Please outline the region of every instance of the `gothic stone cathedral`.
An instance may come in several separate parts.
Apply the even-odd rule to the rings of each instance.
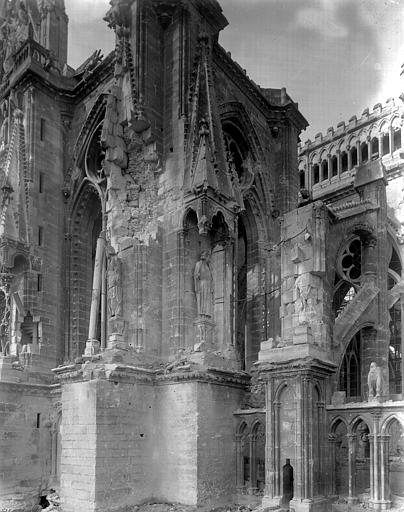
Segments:
[[[0,220],[0,510],[29,512],[52,487],[60,495],[62,511],[120,512],[150,500],[214,507],[246,501],[275,510],[286,503],[296,512],[327,512],[342,496],[348,505],[362,500],[375,510],[386,510],[404,498],[404,422],[402,342],[404,236],[403,107],[399,98],[378,104],[299,147],[299,134],[308,124],[285,89],[264,89],[255,84],[217,41],[227,22],[217,0],[112,0],[105,21],[116,36],[115,52],[104,58],[96,51],[76,71],[67,64],[67,19],[63,0],[9,0],[0,2],[1,59]]]

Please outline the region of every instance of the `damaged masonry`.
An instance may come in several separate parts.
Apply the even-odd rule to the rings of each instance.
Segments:
[[[298,136],[308,123],[285,89],[264,89],[255,84],[217,41],[227,22],[217,0],[113,0],[104,20],[116,36],[115,51],[104,58],[97,50],[76,71],[67,64],[67,18],[63,0],[1,1],[0,190],[0,510],[11,512],[41,510],[108,512],[136,511],[143,503],[161,503],[155,510],[195,510],[198,506],[236,510],[255,508],[309,512],[344,510],[358,503],[377,511],[404,505],[404,420],[402,343],[404,231],[403,108],[401,99],[392,99],[300,145]]]

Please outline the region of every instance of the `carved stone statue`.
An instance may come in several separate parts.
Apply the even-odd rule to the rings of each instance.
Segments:
[[[199,317],[213,317],[213,278],[209,263],[209,258],[210,254],[208,250],[201,253],[200,259],[196,264],[194,274],[195,291],[197,300],[197,309]]]
[[[311,279],[311,274],[306,273],[297,277],[295,284],[296,294],[296,298],[295,307],[297,313],[309,313],[312,309],[315,292],[315,288],[312,284]]]
[[[382,387],[382,375],[381,368],[377,366],[375,362],[370,363],[370,370],[369,370],[367,382],[368,382],[368,396],[369,400],[370,400],[381,395]]]
[[[28,39],[29,29],[29,19],[27,9],[25,5],[22,1],[18,2],[12,1],[4,3],[0,11],[0,60],[2,64],[2,68],[6,72],[10,70],[12,65],[11,57],[21,45]]]
[[[110,317],[115,317],[122,316],[122,293],[121,270],[121,264],[120,260],[112,247],[107,250],[108,264],[108,269],[107,273],[108,279],[108,308]]]

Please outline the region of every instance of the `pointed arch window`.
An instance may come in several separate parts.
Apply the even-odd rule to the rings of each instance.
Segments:
[[[367,142],[363,142],[360,147],[361,149],[361,160],[363,163],[367,161],[368,161],[369,157],[368,152],[368,146]]]
[[[390,318],[389,325],[390,336],[389,349],[389,390],[390,394],[398,394],[402,393],[402,310],[401,301],[399,298],[392,306],[389,311]],[[398,255],[395,249],[393,248],[389,265],[388,286],[389,291],[397,284],[402,272],[402,266]]]
[[[334,177],[338,175],[338,159],[336,155],[334,155],[333,157],[332,155],[331,161],[332,173],[332,177]]]
[[[345,172],[348,171],[348,156],[346,151],[343,151],[341,154],[341,172]]]
[[[379,142],[377,137],[373,137],[371,141],[371,148],[372,158],[377,158],[379,155]]]
[[[223,135],[227,161],[230,170],[235,178],[237,178],[240,184],[243,188],[247,188],[251,183],[253,176],[251,168],[252,158],[251,152],[248,144],[236,120],[226,120],[223,125]]]
[[[393,135],[393,151],[395,151],[401,148],[402,144],[401,137],[401,128],[397,127],[399,128],[394,128]]]
[[[339,391],[345,391],[347,398],[351,398],[360,397],[361,393],[361,334],[359,331],[352,339],[345,352],[342,360],[339,375]]]

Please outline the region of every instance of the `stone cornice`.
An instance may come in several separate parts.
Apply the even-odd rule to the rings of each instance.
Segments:
[[[6,96],[11,88],[18,85],[27,87],[31,85],[42,87],[44,91],[53,93],[77,103],[85,96],[97,88],[100,84],[113,76],[113,72],[115,60],[114,54],[112,51],[98,66],[91,71],[87,77],[78,81],[73,78],[46,71],[40,63],[28,58],[13,72],[8,77],[1,91],[1,96]]]
[[[270,124],[274,122],[279,123],[283,121],[290,120],[300,131],[308,126],[307,121],[299,111],[296,103],[290,101],[284,105],[272,105],[264,95],[260,87],[251,80],[242,69],[228,54],[218,43],[213,46],[213,57],[215,65],[227,75],[254,104],[263,114]]]
[[[389,400],[389,401],[379,403],[371,402],[347,402],[343,404],[339,405],[327,405],[326,409],[330,413],[346,414],[349,413],[363,413],[364,411],[373,413],[378,411],[382,412],[391,411],[396,411],[400,412],[404,410],[404,400],[397,401],[393,401]]]
[[[56,393],[56,389],[60,388],[59,384],[50,384],[52,385],[24,382],[0,381],[0,390],[24,393],[25,394],[38,396],[37,395],[44,396],[42,395],[47,394],[50,396]]]
[[[51,370],[62,383],[82,381],[101,380],[107,380],[115,382],[128,383],[141,383],[153,385],[164,385],[182,382],[195,382],[212,383],[241,388],[248,386],[250,380],[250,376],[244,372],[227,370],[219,368],[209,367],[187,366],[182,369],[178,368],[171,372],[167,372],[161,369],[152,369],[121,364],[103,364],[96,361],[94,363],[86,364],[71,364]]]
[[[328,360],[322,360],[310,357],[295,357],[297,358],[276,362],[266,361],[255,363],[260,373],[260,379],[265,380],[273,376],[292,377],[296,377],[304,373],[322,374],[325,378],[336,371],[337,367],[334,363]]]

